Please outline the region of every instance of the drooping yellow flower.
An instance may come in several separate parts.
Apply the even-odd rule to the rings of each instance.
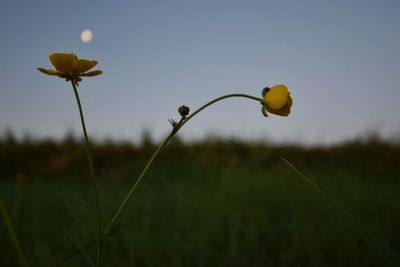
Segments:
[[[277,85],[270,88],[265,88],[263,91],[263,114],[267,116],[266,111],[276,115],[284,116],[288,116],[290,113],[290,109],[293,103],[290,93],[285,85]]]
[[[71,80],[77,85],[83,79],[80,77],[96,76],[102,74],[102,70],[88,71],[98,64],[98,62],[94,60],[80,59],[73,53],[64,53],[54,53],[49,56],[50,61],[55,68],[55,70],[47,69],[40,67],[36,68],[40,71],[48,75],[54,75],[59,77],[64,78],[68,81]]]

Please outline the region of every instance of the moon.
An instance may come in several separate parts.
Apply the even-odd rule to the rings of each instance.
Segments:
[[[93,32],[89,29],[84,30],[81,34],[81,38],[82,42],[87,43],[89,43],[93,38]]]

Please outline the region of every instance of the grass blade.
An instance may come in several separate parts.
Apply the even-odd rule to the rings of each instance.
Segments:
[[[13,244],[17,252],[20,265],[25,267],[30,266],[28,261],[23,251],[22,247],[18,238],[17,235],[10,218],[6,207],[1,197],[0,198],[0,211],[2,215],[4,223],[11,238]]]
[[[366,239],[374,244],[378,249],[380,251],[387,257],[387,259],[397,266],[400,266],[400,256],[396,253],[384,242],[368,230],[342,205],[333,197],[324,190],[318,185],[314,182],[291,163],[286,159],[282,155],[280,158],[293,170],[308,183],[324,198],[328,200],[332,205],[349,219],[353,224],[356,228]]]
[[[111,228],[111,229],[107,234],[103,235],[100,237],[86,243],[73,251],[62,259],[56,266],[57,267],[62,265],[70,260],[76,256],[81,252],[81,249],[86,250],[91,247],[110,238],[115,234],[126,227],[135,222],[137,222],[146,217],[154,213],[163,209],[168,206],[171,202],[167,202],[142,214],[127,221],[123,223],[118,224]]]
[[[90,265],[90,266],[95,267],[95,265],[85,250],[66,228],[64,226],[63,229],[64,231],[68,236],[74,243],[81,252],[81,253],[85,258]]]

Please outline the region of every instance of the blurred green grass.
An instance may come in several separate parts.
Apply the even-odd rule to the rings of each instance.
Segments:
[[[280,160],[279,156],[283,155],[338,200],[370,231],[377,235],[395,251],[400,252],[400,193],[398,169],[400,146],[377,140],[359,140],[331,147],[274,146],[233,141],[209,140],[193,144],[184,144],[177,139],[156,161],[123,214],[122,220],[132,218],[162,204],[169,203],[166,207],[128,227],[106,242],[104,250],[104,266],[337,266],[391,266],[387,259],[340,213]],[[61,228],[65,227],[81,244],[96,237],[96,223],[83,147],[80,142],[73,140],[36,142],[4,140],[0,143],[0,190],[7,205],[22,243],[33,266],[50,266],[76,247]],[[99,190],[104,222],[109,221],[114,211],[154,149],[151,143],[138,147],[110,142],[94,145],[95,168],[100,178]],[[0,223],[0,266],[16,266],[16,256],[3,225]],[[83,256],[78,256],[64,266],[88,266]],[[93,248],[88,255],[95,255]]]

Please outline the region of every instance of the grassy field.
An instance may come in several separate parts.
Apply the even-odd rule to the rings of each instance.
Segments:
[[[162,208],[138,220],[107,241],[104,249],[103,266],[393,266],[389,260],[362,231],[283,162],[278,156],[284,156],[345,206],[363,226],[395,251],[400,254],[400,181],[397,168],[400,157],[400,147],[379,142],[357,142],[329,148],[272,147],[264,145],[235,142],[206,142],[189,145],[178,143],[169,147],[151,169],[121,218],[123,222],[161,206]],[[33,266],[52,266],[77,247],[64,229],[82,244],[96,237],[96,223],[84,155],[81,143],[53,144],[45,143],[13,144],[3,142],[0,156],[2,167],[0,192],[4,198],[26,253]],[[100,179],[99,189],[103,221],[108,222],[116,208],[154,148],[150,145],[138,148],[121,145],[95,145],[95,162]],[[0,223],[0,266],[17,266],[16,255],[4,226]],[[64,266],[91,266],[81,254]],[[89,249],[87,256],[94,258],[95,249]]]

